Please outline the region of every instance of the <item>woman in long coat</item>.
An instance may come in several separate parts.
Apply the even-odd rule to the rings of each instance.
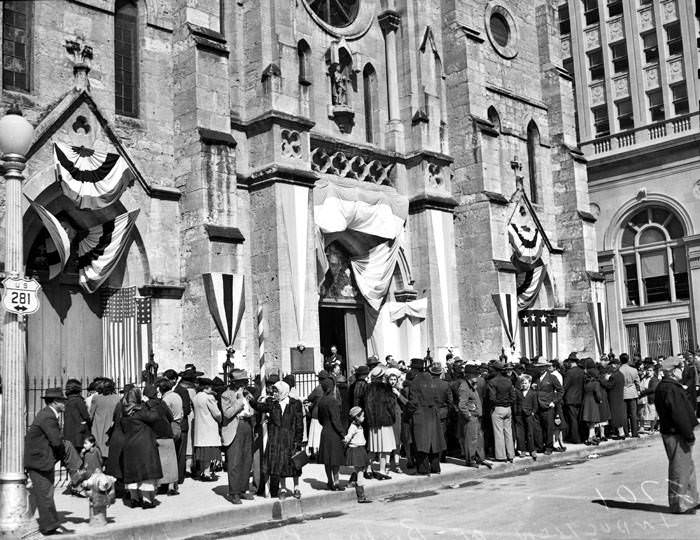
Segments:
[[[381,365],[374,367],[370,375],[371,381],[365,397],[366,408],[365,413],[369,436],[368,441],[368,452],[379,454],[380,471],[373,473],[374,477],[380,480],[391,478],[386,474],[386,467],[387,457],[397,448],[394,433],[394,424],[396,420],[396,400],[390,386],[385,381],[385,368]]]
[[[441,452],[446,449],[446,443],[440,419],[440,393],[437,382],[426,371],[417,374],[411,383],[408,396],[409,402],[408,407],[412,414],[412,431],[415,448],[419,474],[430,474],[430,469],[426,470],[426,461],[435,462]]]
[[[270,476],[271,494],[278,492],[280,500],[286,498],[288,492],[285,479],[292,476],[294,485],[293,497],[300,499],[299,480],[302,470],[297,468],[292,460],[293,454],[302,448],[303,438],[303,415],[301,402],[289,396],[290,388],[288,384],[282,381],[277,381],[272,388],[272,396],[253,406],[260,411],[268,413],[268,441],[265,453],[265,472]]]
[[[157,447],[156,436],[153,429],[159,421],[159,415],[157,411],[144,406],[139,388],[131,387],[125,390],[125,394],[115,414],[115,427],[114,432],[121,432],[117,438],[119,442],[118,452],[110,453],[110,463],[118,459],[120,477],[130,495],[130,506],[136,506],[140,505],[144,508],[153,508],[155,504],[155,490],[157,482],[162,478],[162,470]]]
[[[322,427],[318,455],[318,461],[324,464],[328,482],[327,483],[329,490],[334,491],[345,490],[339,486],[339,472],[340,466],[344,465],[345,460],[343,440],[346,434],[340,419],[340,405],[334,394],[335,383],[332,378],[325,378],[320,381],[324,394],[318,402],[318,420]]]
[[[592,359],[584,359],[584,374],[583,399],[581,409],[581,420],[587,424],[589,432],[588,438],[585,442],[586,445],[596,445],[600,442],[596,437],[595,431],[597,426],[601,421],[601,409],[600,405],[603,391],[599,382],[599,373]]]
[[[66,382],[65,391],[67,398],[64,412],[63,439],[70,442],[79,453],[82,449],[84,440],[90,433],[90,415],[82,395],[82,386],[79,380],[75,379],[70,379]]]
[[[215,481],[214,472],[215,465],[221,458],[221,438],[219,432],[219,426],[222,419],[222,415],[217,403],[213,389],[213,383],[210,379],[202,378],[198,380],[202,390],[196,394],[193,401],[194,413],[194,458],[198,464],[196,470],[202,475],[198,478],[203,481]],[[205,475],[209,468],[209,476]]]
[[[177,455],[175,451],[174,435],[172,425],[175,420],[170,409],[161,397],[173,386],[167,379],[159,379],[156,386],[149,385],[143,390],[144,395],[148,400],[146,404],[148,408],[158,412],[158,421],[152,426],[156,439],[161,467],[163,475],[159,484],[168,486],[168,495],[173,495],[177,493],[178,471]]]
[[[601,380],[601,384],[607,391],[608,402],[610,409],[610,424],[611,430],[617,430],[617,435],[612,436],[613,439],[624,439],[624,427],[627,421],[626,414],[626,406],[624,400],[624,376],[619,370],[619,360],[614,359],[610,362],[609,369],[609,373]]]
[[[108,379],[103,381],[98,390],[99,393],[94,396],[91,402],[90,411],[92,433],[102,454],[103,458],[107,458],[109,454],[109,449],[107,442],[109,437],[108,433],[113,424],[113,419],[115,411],[120,399],[116,392],[114,381]]]
[[[310,410],[310,422],[308,432],[308,449],[313,454],[317,454],[319,450],[322,427],[318,419],[318,403],[324,394],[321,382],[325,379],[330,377],[327,371],[321,370],[317,375],[319,383],[307,397],[306,402]]]

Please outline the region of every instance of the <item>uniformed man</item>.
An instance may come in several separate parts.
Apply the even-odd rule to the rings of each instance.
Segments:
[[[671,513],[679,514],[695,514],[699,502],[694,464],[692,456],[695,439],[694,427],[698,424],[694,409],[680,381],[683,376],[683,361],[673,356],[662,360],[663,378],[656,388],[654,402],[660,421],[660,431],[669,462],[668,477],[668,496]]]

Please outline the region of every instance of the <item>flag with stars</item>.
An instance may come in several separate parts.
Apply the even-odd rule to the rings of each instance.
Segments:
[[[557,336],[559,328],[557,316],[553,311],[547,310],[524,310],[519,313],[521,330],[520,334],[521,338],[521,354],[529,358],[533,358],[542,355],[548,359],[552,359],[558,357],[558,341]]]
[[[108,377],[126,382],[139,382],[143,367],[148,360],[152,342],[151,323],[151,297],[137,297],[137,287],[131,287],[118,289],[103,287],[101,291],[102,306],[103,346],[103,374]]]

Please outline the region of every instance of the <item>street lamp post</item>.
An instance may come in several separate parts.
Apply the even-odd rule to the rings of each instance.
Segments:
[[[3,311],[2,316],[2,356],[0,360],[0,375],[2,382],[0,429],[0,533],[10,533],[21,528],[28,519],[28,501],[24,468],[24,456],[26,363],[26,325],[25,316]],[[22,278],[24,274],[23,256],[22,184],[26,158],[33,136],[33,127],[18,111],[12,110],[0,120],[0,151],[2,155],[6,197],[5,234],[5,275]]]

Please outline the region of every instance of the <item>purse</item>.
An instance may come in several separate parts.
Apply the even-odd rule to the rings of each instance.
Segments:
[[[309,457],[304,448],[292,454],[291,459],[296,469],[301,469],[309,462]]]

